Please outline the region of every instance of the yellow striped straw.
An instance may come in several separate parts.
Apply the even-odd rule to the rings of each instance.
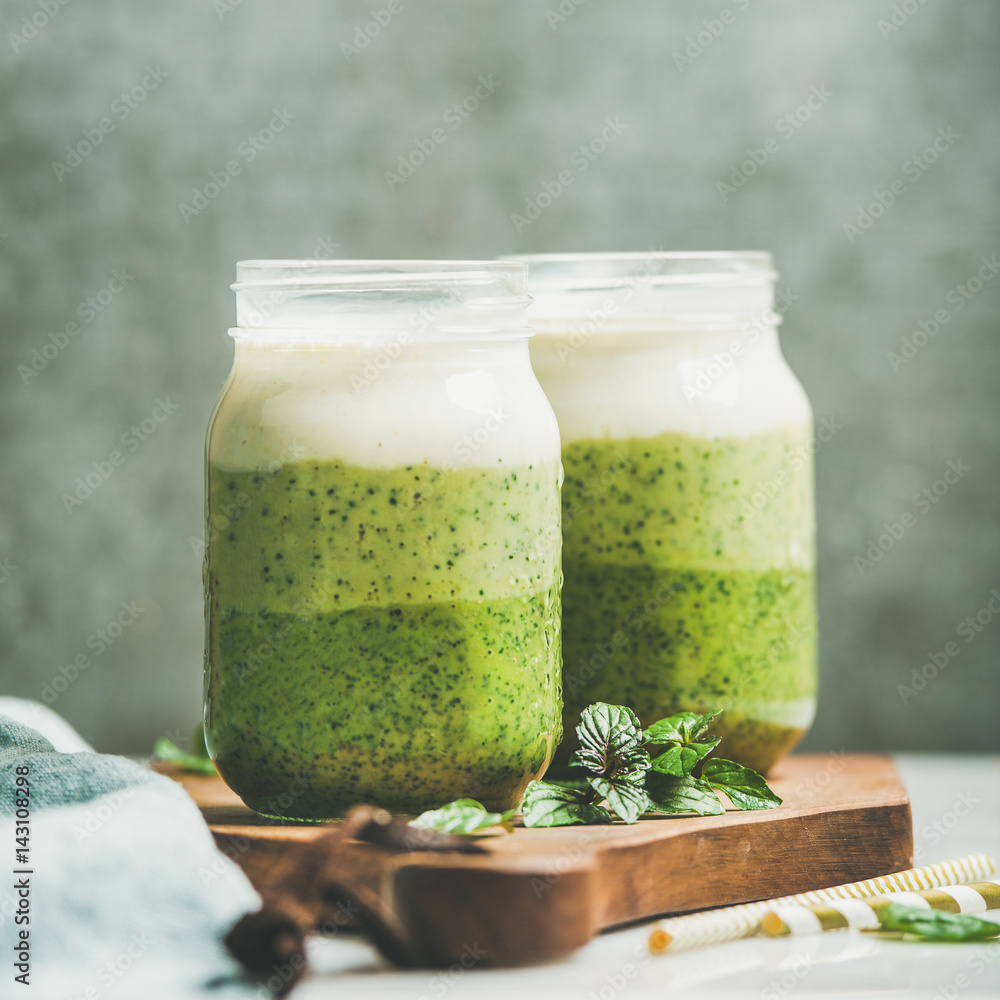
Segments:
[[[746,937],[758,931],[761,917],[780,906],[820,904],[836,899],[873,897],[888,893],[914,892],[987,879],[995,873],[995,861],[989,854],[980,853],[866,880],[774,899],[721,908],[659,921],[649,935],[648,946],[652,954],[683,950]]]
[[[769,936],[782,936],[815,933],[827,930],[850,928],[861,929],[877,929],[881,924],[881,912],[893,903],[957,913],[976,913],[1000,907],[1000,880],[978,882],[942,887],[914,892],[902,892],[883,895],[864,900],[849,898],[818,905],[776,906],[760,918],[760,927]]]

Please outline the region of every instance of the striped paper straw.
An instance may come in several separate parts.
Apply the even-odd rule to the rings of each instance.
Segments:
[[[757,932],[762,915],[778,907],[824,903],[832,899],[873,897],[888,893],[911,892],[982,880],[994,875],[995,861],[989,854],[981,853],[866,880],[780,898],[738,905],[659,921],[650,934],[647,944],[651,953],[658,954],[743,938]]]
[[[877,929],[881,924],[881,912],[893,903],[957,913],[976,913],[1000,907],[1000,879],[943,887],[915,892],[903,892],[884,895],[865,900],[849,898],[819,905],[799,906],[777,906],[760,918],[761,929],[770,936],[781,936],[814,933],[826,930],[849,928],[862,929]]]

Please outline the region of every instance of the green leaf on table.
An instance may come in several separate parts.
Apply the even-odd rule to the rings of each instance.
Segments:
[[[651,811],[669,813],[693,812],[703,816],[721,814],[725,811],[721,802],[711,787],[703,781],[690,775],[679,777],[669,775],[654,771],[649,771],[646,776],[645,789],[649,797]]]
[[[164,737],[157,740],[154,745],[153,756],[154,760],[175,764],[185,770],[202,774],[213,775],[217,773],[211,759],[184,751],[169,739]]]
[[[931,941],[961,942],[978,941],[1000,936],[1000,924],[969,915],[892,903],[879,911],[881,929],[900,931]]]
[[[654,723],[646,729],[644,736],[645,742],[657,744],[674,744],[683,745],[695,743],[721,711],[716,711],[705,714],[700,714],[689,712],[682,712]]]
[[[569,762],[572,766],[580,766],[611,780],[621,779],[632,780],[639,778],[649,766],[649,753],[644,749],[641,724],[635,714],[626,707],[598,702],[589,706],[582,711],[576,734],[581,747],[571,755]]]
[[[768,786],[764,778],[756,772],[734,762],[719,758],[712,758],[705,762],[702,771],[702,780],[713,787],[722,790],[738,809],[749,810],[776,808],[783,801]]]
[[[661,754],[653,758],[651,764],[652,769],[665,774],[681,777],[691,773],[696,764],[706,757],[722,740],[717,737],[713,737],[704,742],[672,746]]]
[[[523,822],[525,827],[551,827],[582,824],[607,823],[612,819],[606,808],[587,802],[588,790],[550,782],[536,780],[528,784],[522,803]]]
[[[410,825],[419,828],[454,834],[471,834],[490,827],[502,826],[510,832],[513,828],[510,820],[514,810],[501,813],[490,812],[477,800],[465,798],[454,801],[434,810],[426,811],[411,821]]]
[[[590,778],[590,785],[624,822],[628,824],[635,823],[642,814],[646,812],[650,804],[649,798],[641,780],[611,780],[597,776]]]

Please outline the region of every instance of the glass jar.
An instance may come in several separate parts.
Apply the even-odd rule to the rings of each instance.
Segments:
[[[564,729],[571,733],[581,708],[597,700],[632,706],[644,724],[682,710],[724,709],[712,730],[724,738],[723,755],[764,771],[802,736],[814,717],[817,678],[814,579],[813,421],[807,397],[780,352],[773,301],[774,270],[767,253],[655,253],[528,256],[533,305],[528,315],[537,333],[531,348],[533,366],[557,414],[563,443],[564,619]]]
[[[411,813],[469,796],[498,811],[517,805],[527,782],[543,773],[560,738],[560,460],[557,422],[529,364],[525,265],[499,262],[250,261],[238,264],[234,366],[210,422],[207,444],[206,639],[205,724],[208,749],[223,779],[256,811],[273,817],[331,818],[359,801]]]

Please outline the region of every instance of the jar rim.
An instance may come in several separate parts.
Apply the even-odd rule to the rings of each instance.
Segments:
[[[777,277],[769,251],[666,251],[653,247],[645,252],[532,254],[513,258],[527,263],[529,270],[528,288],[534,302],[528,314],[533,325],[557,328],[568,320],[600,321],[601,327],[629,329],[641,323],[660,328],[719,329],[770,320],[773,315],[773,288]]]
[[[526,311],[531,302],[527,286],[528,264],[519,261],[413,260],[260,260],[238,261],[236,282],[231,286],[236,293],[238,331],[253,331],[258,338],[287,339],[290,330],[308,331],[327,340],[365,336],[384,336],[386,331],[421,339],[529,336]]]
[[[449,282],[467,284],[491,281],[501,274],[514,279],[515,289],[525,295],[528,265],[520,260],[330,259],[251,259],[237,262],[237,281],[230,286],[236,292],[247,288],[328,285],[340,288],[363,287],[377,284],[398,283],[413,285]]]
[[[540,291],[559,289],[565,291],[614,287],[635,274],[636,266],[647,262],[651,268],[654,264],[658,273],[647,279],[652,286],[669,286],[699,284],[737,286],[772,284],[778,276],[774,269],[772,254],[768,251],[650,251],[549,253],[506,255],[501,259],[513,262],[522,261],[529,266],[529,286]]]

